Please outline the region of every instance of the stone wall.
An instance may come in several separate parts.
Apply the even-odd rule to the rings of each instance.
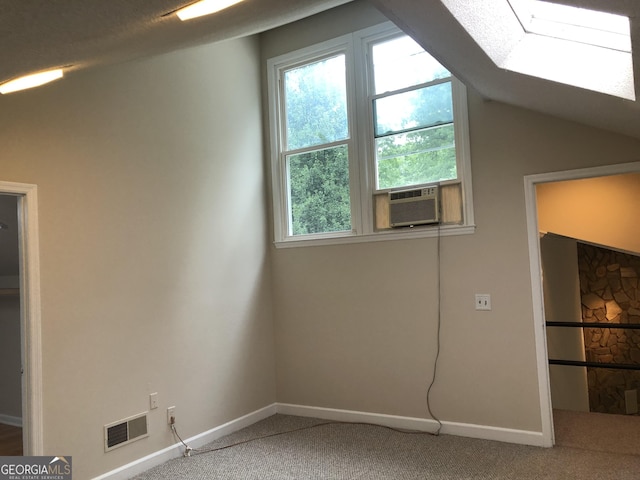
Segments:
[[[580,243],[578,243],[578,257],[583,321],[617,324],[640,323],[640,291],[637,280],[640,276],[640,257]],[[601,363],[640,364],[640,330],[613,328],[583,328],[586,360]],[[602,368],[587,368],[590,411],[622,414],[626,413],[625,398],[625,390],[640,389],[640,371]]]

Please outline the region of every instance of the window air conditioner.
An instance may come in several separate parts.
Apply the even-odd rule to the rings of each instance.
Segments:
[[[438,186],[430,186],[415,189],[396,191],[389,191],[389,223],[391,227],[397,227],[439,223]]]

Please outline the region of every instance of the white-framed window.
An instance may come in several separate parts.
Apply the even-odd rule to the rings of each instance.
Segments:
[[[472,233],[474,229],[472,205],[466,91],[464,85],[413,40],[392,24],[388,23],[350,34],[268,60],[269,117],[271,140],[271,161],[275,242],[278,247],[381,240],[441,234]],[[440,211],[439,224],[407,228],[389,228],[389,191],[438,185]]]

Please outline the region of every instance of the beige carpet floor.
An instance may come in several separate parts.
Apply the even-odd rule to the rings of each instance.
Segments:
[[[421,434],[409,434],[371,425],[326,423],[322,420],[281,415],[275,415],[216,441],[187,458],[177,458],[136,476],[136,480],[406,480],[640,480],[640,456],[557,445],[553,448],[541,448],[445,435],[437,437]],[[587,438],[594,433],[564,435],[560,427],[560,442],[568,442],[568,437]],[[569,414],[559,421],[571,422]]]
[[[598,413],[578,412],[563,410],[554,410],[554,429],[556,446],[559,446],[611,453],[622,454],[640,455],[640,416],[634,415],[619,415]],[[637,477],[640,478],[640,471]]]

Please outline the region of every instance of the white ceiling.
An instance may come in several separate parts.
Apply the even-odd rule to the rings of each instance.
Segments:
[[[69,76],[75,70],[133,59],[199,44],[261,32],[349,2],[349,0],[247,0],[215,15],[185,22],[179,21],[175,15],[164,15],[192,2],[188,0],[0,0],[0,83],[20,75],[59,66],[68,66]],[[464,29],[445,5],[457,4],[457,8],[479,13],[491,2],[507,0],[368,0],[411,35],[461,79],[487,98],[519,106],[640,138],[640,107],[637,101],[630,101],[508,71],[497,67]],[[631,16],[632,51],[640,51],[640,0],[551,0],[561,3]],[[640,62],[634,61],[635,78],[640,79]],[[501,28],[497,22],[487,28]],[[640,93],[636,86],[636,97],[640,99]]]

